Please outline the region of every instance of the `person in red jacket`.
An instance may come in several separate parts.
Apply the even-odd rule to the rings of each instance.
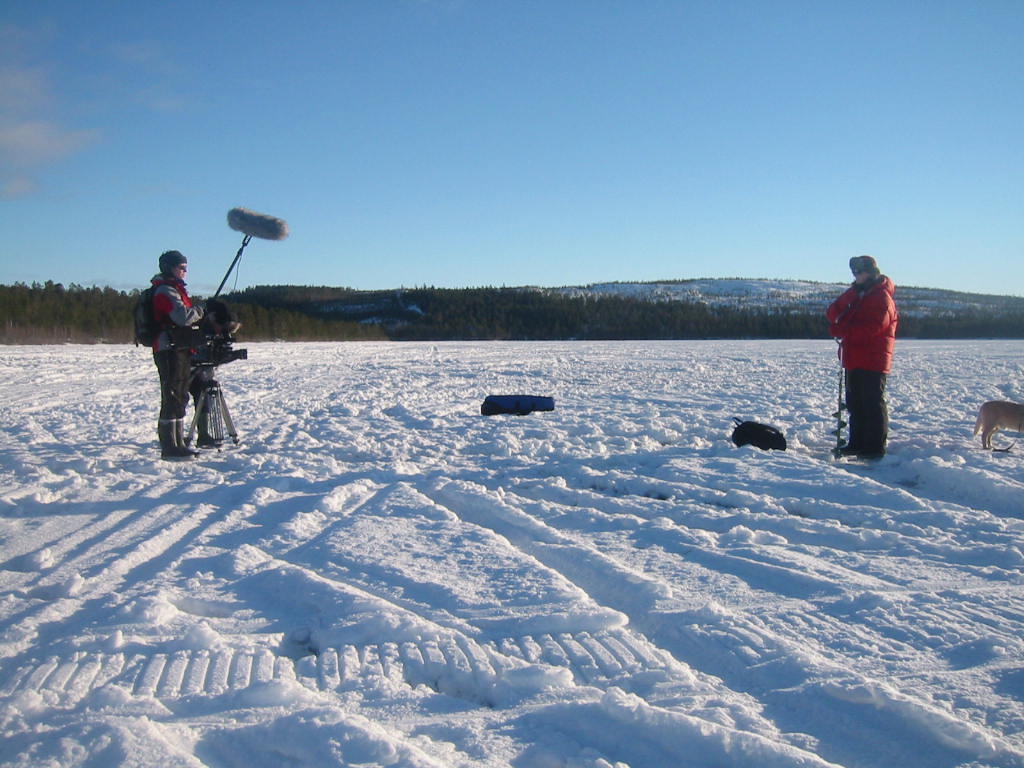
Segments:
[[[830,334],[840,342],[840,360],[846,372],[846,403],[849,410],[849,442],[839,453],[866,458],[879,458],[885,454],[888,435],[889,421],[885,395],[887,376],[891,368],[895,338],[899,317],[894,298],[895,288],[893,281],[881,273],[873,256],[862,255],[849,260],[855,283],[828,307],[826,315],[830,323]]]
[[[191,458],[198,454],[186,445],[184,439],[184,419],[189,398],[190,362],[193,337],[191,330],[204,316],[203,308],[195,305],[188,294],[184,280],[188,270],[186,257],[177,250],[163,252],[159,259],[160,272],[150,280],[156,288],[153,298],[153,316],[161,330],[153,345],[153,354],[161,385],[161,402],[158,425],[158,435],[163,459]]]

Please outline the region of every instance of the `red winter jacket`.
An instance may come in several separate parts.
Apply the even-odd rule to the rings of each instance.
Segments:
[[[828,307],[826,314],[830,324],[830,332],[833,337],[841,340],[840,357],[846,370],[863,369],[887,374],[890,370],[899,315],[894,300],[895,287],[891,279],[884,275],[866,286],[853,285]]]
[[[203,309],[194,305],[186,289],[184,282],[176,278],[168,278],[158,274],[153,277],[151,282],[156,288],[153,299],[153,313],[155,322],[162,329],[154,341],[153,347],[156,352],[174,348],[168,329],[176,327],[186,327],[198,323],[204,315]]]

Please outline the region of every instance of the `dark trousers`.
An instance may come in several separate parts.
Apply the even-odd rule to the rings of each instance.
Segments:
[[[886,446],[889,423],[885,393],[887,377],[884,373],[860,369],[846,371],[846,403],[849,410],[849,448],[866,452],[884,452]]]
[[[175,420],[184,418],[189,397],[190,352],[187,348],[154,352],[154,360],[160,376],[161,392],[160,420]]]

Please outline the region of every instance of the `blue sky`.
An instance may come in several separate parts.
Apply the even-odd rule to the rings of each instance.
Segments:
[[[559,285],[704,277],[759,277],[846,281],[848,257],[869,252],[898,284],[1024,295],[1024,7],[1019,0],[702,1],[666,0],[382,0],[203,2],[4,0],[0,22],[0,283],[53,281],[127,289],[147,284],[161,251],[175,247],[189,256],[192,291],[212,294],[241,242],[225,223],[228,210],[240,206],[287,220],[292,234],[285,242],[252,241],[227,288],[264,284],[343,285],[366,289],[406,286]]]

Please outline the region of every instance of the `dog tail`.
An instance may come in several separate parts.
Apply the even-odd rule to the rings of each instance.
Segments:
[[[982,430],[983,424],[983,418],[982,414],[983,412],[983,408],[979,410],[979,411],[974,428],[973,434],[976,435]]]

